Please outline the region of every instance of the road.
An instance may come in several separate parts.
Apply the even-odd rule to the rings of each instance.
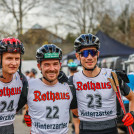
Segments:
[[[22,122],[23,116],[21,115],[16,115],[16,118],[14,123],[15,133],[16,134],[30,134],[30,128],[28,127],[23,123]],[[69,127],[69,133],[67,134],[72,134],[71,131],[72,133],[71,124],[70,122]],[[124,132],[118,129],[119,133],[120,134],[126,134]]]

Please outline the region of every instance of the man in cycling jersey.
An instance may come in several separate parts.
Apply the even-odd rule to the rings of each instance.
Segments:
[[[78,113],[80,121],[80,134],[117,134],[116,113],[116,95],[108,79],[111,75],[112,70],[107,68],[99,68],[97,65],[97,61],[99,57],[99,50],[100,44],[99,39],[98,37],[94,35],[89,33],[90,34],[83,34],[81,35],[75,40],[74,47],[76,51],[76,58],[81,61],[80,62],[83,68],[83,70],[76,73],[72,76],[69,79],[69,85],[73,85],[70,87],[75,87],[72,89],[76,91],[77,102],[76,105],[78,105]],[[123,119],[124,125],[128,126],[133,124],[134,120],[134,94],[130,88],[125,84],[120,75],[119,77],[120,87],[121,91],[122,91],[124,96],[130,101],[130,112],[125,115]]]
[[[38,64],[37,65],[42,74],[42,78],[36,79],[29,81],[28,103],[28,111],[29,115],[25,115],[25,120],[28,126],[32,125],[31,130],[31,134],[37,134],[37,133],[41,134],[45,134],[49,133],[54,134],[65,134],[68,132],[69,116],[69,110],[72,109],[76,108],[74,104],[76,100],[77,99],[73,98],[73,93],[70,89],[67,83],[66,84],[67,80],[62,82],[61,83],[58,79],[61,77],[58,77],[60,72],[62,55],[62,51],[60,48],[53,44],[47,44],[40,47],[37,51],[36,56]],[[31,121],[30,119],[31,116]]]
[[[24,106],[27,101],[27,91],[28,93],[27,86],[27,81],[25,77],[21,72],[21,64],[22,56],[24,53],[24,47],[20,40],[19,40],[15,38],[5,38],[0,41],[0,134],[14,134],[14,131],[13,122],[15,118],[16,111],[18,111]]]

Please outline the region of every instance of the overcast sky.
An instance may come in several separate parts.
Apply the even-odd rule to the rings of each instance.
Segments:
[[[51,30],[55,33],[56,32],[55,28],[54,24],[55,26],[56,21],[59,21],[59,18],[55,18],[51,17],[48,18],[48,17],[39,16],[33,15],[32,18],[30,14],[28,19],[28,16],[25,20],[25,26],[24,24],[25,29],[29,28],[33,25],[37,23],[43,26],[44,27],[45,27],[50,30]],[[125,3],[125,1],[129,1],[127,0],[121,0],[124,1],[122,5],[121,5],[120,4],[118,0],[107,0],[108,4],[110,1],[111,8],[115,8],[113,9],[118,13],[115,15],[116,17],[120,14],[121,10],[121,6],[122,6],[122,8],[124,7]],[[67,32],[68,31],[64,31],[67,30],[63,28],[65,27],[58,27],[58,35],[63,36],[61,37],[65,37]],[[37,10],[41,10],[43,9],[39,9]]]
[[[41,26],[45,27],[55,33],[56,32],[55,28],[54,24],[55,26],[56,21],[59,21],[60,18],[58,18],[48,17],[50,18],[40,15],[35,14],[39,11],[42,12],[42,9],[40,8],[36,8],[36,10],[32,10],[32,12],[28,15],[25,17],[23,26],[24,28],[24,32],[28,29],[32,27],[36,23],[41,25]],[[9,29],[9,31],[11,31],[15,28],[16,24],[15,26],[15,22],[12,18],[12,15],[7,15],[5,16],[4,14],[0,14],[1,21],[0,26],[0,30],[1,28],[5,30]],[[117,14],[115,15],[118,16],[121,12],[121,8],[123,8],[126,3],[130,1],[128,0],[122,0],[122,3],[119,2],[119,0],[107,0],[108,5],[107,3],[106,5],[107,5],[107,8],[111,8],[115,10]],[[65,37],[67,33],[66,29],[63,28],[65,27],[58,27],[58,35],[62,37]],[[109,5],[111,6],[109,7],[108,7]],[[108,3],[110,2],[110,4]]]

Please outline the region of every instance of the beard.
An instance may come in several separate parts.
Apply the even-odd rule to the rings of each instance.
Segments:
[[[58,73],[58,70],[50,71],[52,70],[48,71],[49,70],[45,71],[45,75],[47,73]]]
[[[50,81],[55,81],[57,79],[58,75],[58,70],[50,71],[52,70],[48,71],[49,70],[45,71],[43,76],[49,80]],[[50,73],[53,73],[57,76],[55,77],[52,78],[47,75],[48,74]]]

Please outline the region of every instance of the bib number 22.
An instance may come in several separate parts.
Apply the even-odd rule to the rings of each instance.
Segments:
[[[46,118],[51,119],[59,119],[59,114],[58,116],[59,111],[59,107],[57,106],[55,106],[51,107],[50,106],[46,107],[47,112],[46,117]]]

